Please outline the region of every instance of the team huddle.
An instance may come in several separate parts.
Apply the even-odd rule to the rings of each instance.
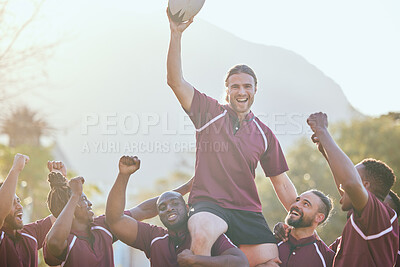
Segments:
[[[317,227],[327,221],[332,208],[332,200],[320,191],[314,189],[298,194],[295,187],[286,173],[289,169],[279,142],[272,131],[250,110],[257,90],[257,78],[253,70],[246,65],[237,65],[229,70],[225,80],[227,104],[223,104],[199,91],[184,79],[182,72],[181,51],[182,34],[194,19],[180,23],[170,20],[170,41],[167,59],[167,82],[196,128],[196,160],[194,177],[180,187],[143,202],[129,210],[125,210],[127,184],[132,175],[140,169],[140,159],[136,156],[122,156],[118,162],[119,172],[108,195],[105,214],[94,218],[92,204],[83,192],[84,178],[78,177],[67,180],[67,168],[61,161],[51,161],[47,162],[49,188],[47,203],[51,215],[41,220],[24,225],[22,220],[23,208],[15,192],[19,175],[29,161],[29,157],[21,154],[16,155],[10,171],[0,188],[0,266],[38,266],[38,250],[42,248],[45,261],[49,266],[114,266],[113,243],[119,239],[127,245],[143,251],[154,267],[176,266],[313,266],[400,266],[396,261],[399,254],[399,227],[397,218],[400,208],[400,200],[391,189],[396,179],[392,169],[382,161],[367,158],[355,166],[335,142],[329,132],[327,115],[323,113],[311,114],[306,120],[313,133],[311,139],[328,163],[341,198],[340,203],[348,218],[341,236],[329,247],[319,237],[316,232]],[[288,213],[284,223],[279,223],[271,230],[264,217],[255,181],[256,168],[259,163],[269,178],[280,201]],[[201,150],[202,144],[215,144],[228,143],[227,151]],[[141,222],[158,215],[165,228]],[[181,197],[189,192],[188,203]]]

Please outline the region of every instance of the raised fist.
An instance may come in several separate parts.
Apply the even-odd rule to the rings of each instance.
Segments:
[[[310,115],[307,120],[308,125],[309,125],[314,133],[315,133],[319,130],[322,130],[327,129],[328,125],[328,121],[327,116],[325,113],[319,112],[320,113],[315,113]]]
[[[121,174],[125,174],[130,175],[137,171],[140,167],[140,159],[136,156],[123,156],[120,158],[119,165],[119,170]]]
[[[21,172],[24,168],[25,166],[29,161],[30,160],[28,156],[18,153],[17,153],[14,158],[14,160],[13,164],[12,169]]]
[[[66,167],[63,162],[59,161],[48,161],[47,166],[49,172],[60,172],[65,178],[67,175],[67,171]]]
[[[83,177],[74,177],[76,178],[72,178],[69,182],[69,186],[71,189],[73,195],[76,195],[81,196],[83,192],[83,185],[85,181]]]

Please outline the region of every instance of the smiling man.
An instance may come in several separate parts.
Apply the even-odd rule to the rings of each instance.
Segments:
[[[246,257],[225,235],[219,236],[212,247],[211,256],[201,256],[195,255],[189,250],[191,242],[191,237],[187,227],[188,215],[188,207],[180,193],[172,191],[165,192],[160,197],[151,199],[142,203],[131,210],[132,217],[124,215],[125,197],[127,184],[131,175],[140,168],[140,160],[136,157],[123,156],[120,161],[119,168],[119,174],[109,194],[106,209],[106,221],[110,226],[113,233],[122,241],[126,244],[135,248],[142,250],[150,260],[151,266],[158,267],[211,266],[216,267],[223,267],[227,266],[234,267],[242,267],[249,266]],[[161,221],[167,229],[138,221],[139,217],[142,219],[152,217],[157,213]]]
[[[251,107],[258,89],[257,84],[257,78],[253,70],[248,65],[237,65],[229,70],[225,80],[227,105],[222,105],[216,100],[198,91],[183,78],[181,56],[181,42],[183,31],[192,23],[192,19],[184,23],[177,23],[170,20],[171,37],[167,60],[167,81],[184,110],[188,113],[196,129],[196,159],[194,180],[192,190],[189,197],[189,204],[193,206],[188,225],[193,239],[191,250],[198,255],[210,255],[211,246],[221,234],[225,233],[247,256],[251,266],[262,264],[273,266],[277,266],[278,250],[273,236],[262,213],[262,209],[255,182],[256,167],[260,163],[266,176],[270,178],[279,199],[287,210],[294,201],[297,195],[294,187],[286,173],[288,167],[279,143],[272,131],[251,112]]]
[[[50,216],[46,218],[30,224],[24,225],[22,220],[23,210],[19,197],[15,195],[18,176],[28,162],[30,157],[20,154],[16,154],[13,165],[4,183],[0,183],[0,266],[25,267],[34,267],[38,265],[38,251],[42,246],[44,239],[52,224],[52,220]]]
[[[317,190],[310,190],[300,195],[292,205],[285,221],[287,225],[280,223],[275,226],[274,231],[277,236],[283,240],[278,244],[279,252],[279,257],[282,262],[281,266],[288,267],[307,267],[311,266],[316,267],[327,267],[332,266],[333,259],[335,254],[323,241],[317,238],[315,231],[317,227],[326,221],[332,208],[332,203],[330,199],[321,192]],[[283,235],[281,229],[286,229]]]
[[[333,265],[338,267],[357,266],[394,266],[399,248],[399,229],[396,212],[387,205],[384,201],[396,179],[392,169],[383,162],[375,159],[365,159],[355,166],[350,159],[335,142],[328,130],[327,114],[319,112],[310,115],[307,121],[313,132],[313,141],[317,143],[319,149],[327,160],[337,187],[341,195],[340,203],[342,210],[348,212],[348,219],[343,230],[341,238],[337,242],[337,249]]]

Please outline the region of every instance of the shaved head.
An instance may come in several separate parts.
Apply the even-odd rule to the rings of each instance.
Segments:
[[[177,198],[181,200],[186,204],[186,203],[181,194],[177,192],[173,191],[168,191],[163,193],[159,196],[159,197],[157,201],[157,205],[163,201],[164,201],[171,198]]]

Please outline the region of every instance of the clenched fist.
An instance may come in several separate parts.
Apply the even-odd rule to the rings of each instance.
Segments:
[[[130,175],[137,171],[140,167],[140,159],[136,156],[123,156],[120,158],[119,165],[119,172],[122,174]]]

